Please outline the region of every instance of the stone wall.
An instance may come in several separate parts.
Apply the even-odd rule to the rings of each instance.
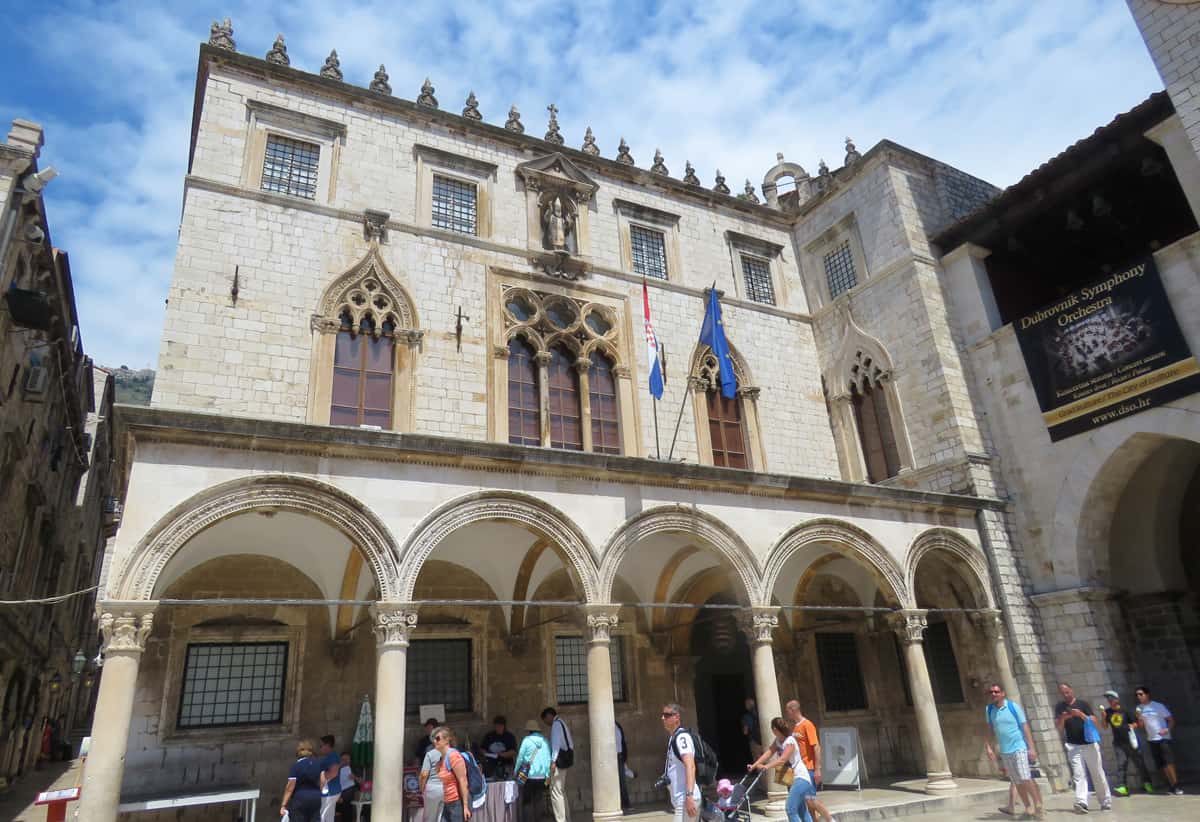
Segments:
[[[1156,0],[1127,0],[1128,4],[1160,76],[1184,125],[1195,152],[1200,155],[1200,96],[1195,93],[1200,80],[1200,8],[1194,4]]]

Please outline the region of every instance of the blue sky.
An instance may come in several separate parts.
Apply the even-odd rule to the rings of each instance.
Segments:
[[[86,347],[99,364],[154,367],[178,226],[199,46],[214,18],[232,17],[239,51],[262,56],[278,32],[285,35],[294,67],[316,72],[331,48],[337,48],[347,81],[366,86],[379,63],[386,63],[395,95],[414,99],[428,74],[444,109],[459,110],[469,90],[475,90],[485,119],[498,125],[515,102],[530,134],[544,131],[547,103],[555,102],[566,141],[576,147],[590,124],[606,157],[625,136],[640,167],[648,167],[657,146],[676,177],[689,158],[707,185],[719,167],[737,191],[748,177],[758,183],[779,152],[815,173],[819,159],[840,166],[846,135],[863,151],[886,137],[1005,186],[1162,86],[1125,4],[1119,0],[929,0],[922,2],[843,0],[641,2],[508,0],[479,3],[369,0],[181,3],[71,0],[25,4],[0,35],[0,119],[32,118],[47,129],[42,164],[54,164],[62,174],[46,190],[53,241],[70,253]]]

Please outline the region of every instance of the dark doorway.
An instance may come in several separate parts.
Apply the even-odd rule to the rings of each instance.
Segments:
[[[697,658],[695,679],[696,715],[695,723],[703,737],[718,755],[722,773],[744,773],[744,765],[750,761],[749,740],[742,734],[741,723],[746,698],[754,696],[751,662],[747,640],[737,623],[734,610],[704,607],[700,612],[691,634],[690,651]],[[733,604],[729,598],[718,595],[707,600],[706,605]]]

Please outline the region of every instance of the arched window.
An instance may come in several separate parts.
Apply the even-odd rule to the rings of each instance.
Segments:
[[[583,450],[582,423],[582,410],[578,376],[574,367],[575,357],[560,346],[554,346],[549,351],[550,357],[548,365],[548,412],[551,447],[575,450]]]
[[[875,483],[897,475],[900,470],[900,461],[894,432],[883,388],[866,381],[861,386],[851,385],[851,400],[869,482]]]
[[[596,352],[591,356],[591,364],[588,370],[588,381],[592,442],[592,450],[598,453],[617,454],[621,453],[618,417],[617,388],[612,362],[603,354]]]
[[[520,338],[514,337],[509,341],[508,374],[508,433],[508,440],[511,444],[541,446],[541,427],[538,370],[534,350]]]
[[[390,430],[392,421],[393,380],[395,357],[394,324],[389,320],[377,327],[373,317],[365,316],[356,329],[349,311],[343,312],[335,349],[330,424],[351,426],[370,425]]]
[[[742,401],[740,397],[726,398],[721,393],[719,387],[712,387],[706,392],[706,396],[713,465],[736,468],[748,468],[743,427]]]
[[[737,382],[737,389],[735,398],[726,398],[721,393],[718,361],[710,349],[706,346],[698,350],[692,366],[690,383],[695,401],[698,455],[701,464],[761,471],[765,470],[765,460],[759,440],[756,403],[759,390],[749,384],[745,363],[731,347],[731,357]]]

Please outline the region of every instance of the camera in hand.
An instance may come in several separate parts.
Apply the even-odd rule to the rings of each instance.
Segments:
[[[669,784],[669,780],[667,776],[663,774],[654,784],[654,789],[660,789],[665,787]]]

